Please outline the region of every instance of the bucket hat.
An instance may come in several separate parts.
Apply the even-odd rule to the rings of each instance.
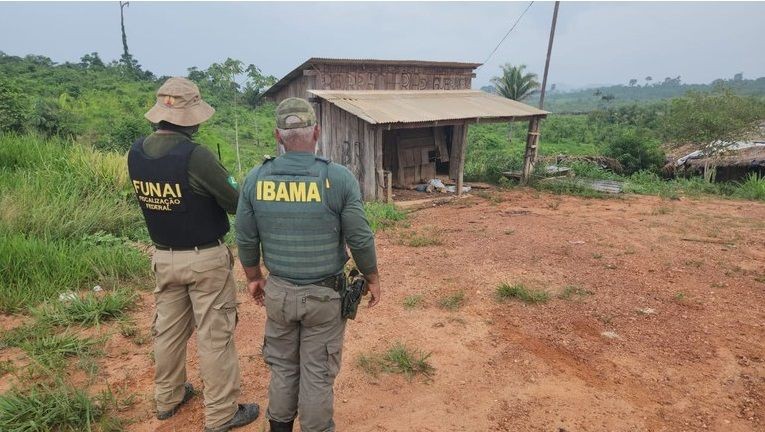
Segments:
[[[193,82],[183,77],[171,77],[157,90],[157,100],[154,106],[145,114],[145,118],[155,124],[165,121],[183,127],[198,125],[209,119],[214,114],[215,109],[202,100],[198,86]]]

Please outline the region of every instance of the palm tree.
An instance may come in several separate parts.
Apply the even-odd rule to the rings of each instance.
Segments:
[[[491,79],[491,81],[497,90],[498,94],[511,100],[521,101],[527,98],[531,95],[541,86],[537,79],[537,74],[531,73],[524,73],[526,65],[513,66],[509,63],[501,66],[502,75]]]
[[[541,86],[537,79],[537,74],[531,73],[524,73],[526,65],[514,66],[508,63],[500,67],[502,70],[502,75],[497,77],[493,77],[491,81],[499,95],[512,100],[521,101],[527,98],[531,95]],[[512,143],[512,122],[508,126],[508,140]]]

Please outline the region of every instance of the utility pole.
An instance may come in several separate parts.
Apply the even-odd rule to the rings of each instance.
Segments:
[[[538,151],[539,133],[539,118],[535,117],[529,122],[529,126],[523,167],[521,177],[521,184],[528,184],[533,173]],[[544,99],[546,88],[550,61],[559,7],[559,1],[555,1],[554,10],[551,27],[543,79],[540,95],[539,108],[543,109]]]
[[[539,108],[543,109],[545,95],[550,62],[551,54],[554,38],[560,1],[556,1],[554,6],[554,10],[551,27],[549,40],[546,60],[541,91],[540,95]]]

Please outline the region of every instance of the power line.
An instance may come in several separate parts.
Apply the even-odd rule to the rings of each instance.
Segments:
[[[501,45],[515,28],[526,13],[535,1],[531,1],[526,8],[507,32],[483,63],[481,66],[487,63]]]

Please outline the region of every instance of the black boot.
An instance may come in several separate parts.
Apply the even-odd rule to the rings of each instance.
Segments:
[[[270,428],[271,432],[293,432],[293,426],[294,420],[289,422],[278,422],[273,420],[269,420]]]

